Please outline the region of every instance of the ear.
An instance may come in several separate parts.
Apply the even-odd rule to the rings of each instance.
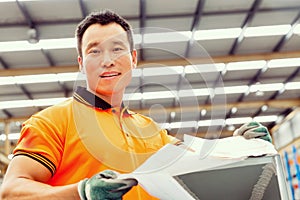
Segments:
[[[77,59],[78,65],[79,63],[79,67],[80,73],[81,71],[84,75],[85,71],[82,63],[83,61],[83,60],[81,56],[78,56]]]
[[[131,53],[132,57],[132,64],[133,68],[136,68],[137,66],[137,50],[135,49],[133,49]]]

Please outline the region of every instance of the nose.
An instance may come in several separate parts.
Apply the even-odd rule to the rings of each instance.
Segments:
[[[101,66],[106,67],[112,67],[114,64],[114,59],[112,55],[111,56],[110,52],[105,51],[103,54],[101,61]]]

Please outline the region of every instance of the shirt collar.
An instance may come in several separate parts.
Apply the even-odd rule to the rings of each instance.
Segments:
[[[90,92],[85,88],[80,86],[79,85],[76,89],[76,90],[73,95],[73,98],[78,101],[87,105],[102,109],[103,110],[112,108],[112,106],[108,103],[99,97]],[[122,106],[123,108],[123,105]]]

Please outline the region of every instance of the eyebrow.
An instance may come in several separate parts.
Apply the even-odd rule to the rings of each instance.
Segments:
[[[88,50],[92,48],[93,47],[97,46],[102,43],[101,41],[101,43],[96,41],[94,42],[92,42],[88,44],[86,50]],[[125,42],[121,41],[122,40],[118,40],[116,41],[112,41],[112,44],[115,45],[119,45],[126,46]]]
[[[90,50],[89,49],[98,45],[99,45],[99,42],[92,42],[88,44],[86,50]]]

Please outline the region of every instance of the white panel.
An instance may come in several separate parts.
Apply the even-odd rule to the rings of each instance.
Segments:
[[[178,0],[152,0],[150,1],[146,1],[147,7],[146,11],[147,15],[170,14],[188,13],[193,14],[195,11],[197,4],[198,0],[189,0],[188,3],[186,1]]]
[[[36,67],[45,67],[49,66],[49,64],[46,59],[43,55],[41,51],[23,51],[21,52],[11,52],[5,53],[7,52],[2,53],[1,56],[9,66],[11,68]]]
[[[73,24],[69,23],[71,24],[65,24],[47,25],[42,25],[38,26],[38,30],[40,39],[45,39],[64,38],[71,38],[75,37],[75,32],[77,24]]]
[[[146,27],[159,27],[176,31],[185,31],[190,30],[192,25],[193,19],[192,17],[182,17],[180,18],[167,18],[151,19],[147,19],[146,23]]]
[[[10,23],[25,22],[25,20],[23,16],[18,7],[16,2],[12,1],[13,2],[1,2],[0,11],[1,15],[0,16],[0,23]]]
[[[222,1],[218,0],[208,0],[210,1],[205,1],[205,7],[204,11],[218,11],[235,10],[248,10],[250,9],[253,2],[254,1],[244,0],[241,1],[231,0]]]
[[[297,112],[295,116],[293,117],[291,121],[292,125],[292,129],[294,133],[295,138],[296,137],[300,137],[300,112]]]
[[[109,9],[116,12],[122,16],[124,17],[129,16],[139,16],[139,1],[137,0],[128,0],[124,1],[114,0],[97,0],[91,1],[85,0],[82,2],[84,2],[89,12],[96,11],[100,11],[104,9]]]
[[[264,12],[257,12],[254,17],[252,23],[251,21],[251,26],[259,26],[276,25],[291,24],[297,15],[299,11],[297,10],[293,11],[282,11]]]
[[[242,25],[243,21],[246,16],[246,14],[231,14],[229,15],[203,15],[201,18],[200,23],[198,28],[199,30],[214,29],[234,28],[240,27]],[[226,21],[226,23],[223,22]]]
[[[285,1],[279,0],[264,0],[261,5],[260,8],[272,8],[289,7],[295,7],[300,6],[300,1],[298,0],[283,0]]]
[[[79,3],[78,1],[66,1],[56,0],[53,0],[49,1],[27,1],[23,2],[26,8],[30,14],[30,17],[35,21],[39,21],[44,20],[48,21],[61,20],[70,19],[74,18],[81,19],[81,12],[80,8]]]
[[[0,42],[5,41],[13,41],[22,40],[26,40],[28,39],[27,32],[30,29],[24,26],[20,26],[18,27],[1,27],[0,30]]]
[[[238,53],[248,53],[271,52],[272,50],[275,46],[282,36],[270,36],[268,37],[249,37],[245,38],[239,46],[237,52]]]

